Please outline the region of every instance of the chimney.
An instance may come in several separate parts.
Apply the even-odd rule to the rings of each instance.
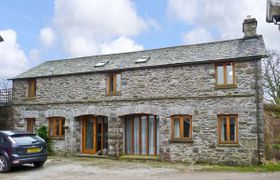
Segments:
[[[257,20],[255,18],[251,18],[251,16],[247,16],[246,20],[245,18],[243,24],[243,28],[244,38],[253,38],[257,36],[256,30],[257,28]]]

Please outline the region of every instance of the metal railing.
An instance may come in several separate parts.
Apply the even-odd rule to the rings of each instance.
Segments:
[[[0,89],[0,103],[7,103],[12,101],[12,88],[8,89]]]

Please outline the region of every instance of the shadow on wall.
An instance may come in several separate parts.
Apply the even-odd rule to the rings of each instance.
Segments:
[[[265,111],[264,115],[265,123],[265,131],[264,135],[265,145],[265,149],[266,159],[268,160],[277,159],[275,160],[280,160],[280,105],[265,105]]]

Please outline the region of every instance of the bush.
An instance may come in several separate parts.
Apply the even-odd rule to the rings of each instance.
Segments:
[[[280,117],[280,105],[268,104],[264,104],[264,110],[267,112],[273,113],[275,117],[279,119]]]
[[[48,136],[47,127],[43,125],[41,126],[37,129],[37,135],[44,139],[47,143],[48,139],[49,141]]]
[[[51,141],[48,137],[48,131],[46,126],[43,125],[41,126],[37,129],[37,135],[41,137],[43,139],[44,139],[47,145],[47,150],[49,154],[53,154],[53,151],[51,145]]]
[[[271,146],[268,144],[266,144],[265,147],[265,156],[267,160],[271,160],[273,157],[272,158],[272,153]]]
[[[278,143],[274,144],[271,145],[272,149],[279,150],[280,150],[280,144],[276,144]]]

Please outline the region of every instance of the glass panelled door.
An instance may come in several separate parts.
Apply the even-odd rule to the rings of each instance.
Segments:
[[[108,147],[108,121],[106,117],[100,117],[102,116],[97,117],[93,116],[83,116],[82,119],[82,153],[89,154],[93,154],[98,153],[96,152],[100,150],[107,149]]]
[[[83,150],[82,148],[83,153],[86,153],[91,154],[96,153],[96,147],[95,149],[96,139],[96,118],[92,116],[85,116],[87,117],[83,117]]]
[[[133,145],[132,138],[133,137],[132,134],[132,130],[131,126],[133,123],[134,122],[126,119],[125,124],[126,130],[125,130],[126,146],[126,154],[133,154],[132,149],[134,148],[130,147]]]
[[[139,137],[140,133],[140,128],[139,121],[140,123],[139,117],[134,117],[134,154],[139,154],[140,152],[140,145],[139,141],[140,135]]]
[[[125,119],[125,141],[126,147],[125,145],[126,154],[145,155],[158,155],[159,153],[159,128],[158,124],[159,124],[158,116],[152,115],[133,115],[131,116],[126,116]]]
[[[141,119],[141,154],[147,154],[147,148],[148,150],[147,145],[148,139],[147,126],[148,128],[147,121],[147,116],[142,116]]]

